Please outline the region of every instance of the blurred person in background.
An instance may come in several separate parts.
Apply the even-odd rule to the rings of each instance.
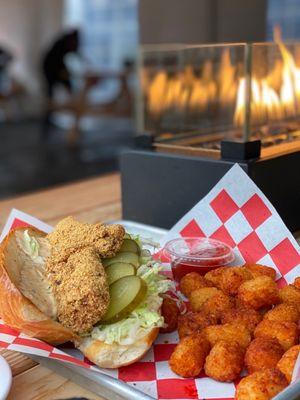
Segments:
[[[15,58],[12,52],[4,46],[0,45],[0,120],[11,120],[17,117],[22,116],[23,109],[22,96],[25,92],[25,88],[18,78],[13,76],[11,72],[11,67],[13,62]]]
[[[0,47],[0,94],[1,96],[5,96],[7,92],[9,83],[9,72],[8,74],[9,66],[13,59],[12,53],[3,47]]]
[[[46,51],[42,61],[42,69],[46,86],[47,108],[44,119],[43,136],[44,140],[48,138],[52,104],[54,99],[54,93],[56,88],[60,86],[64,87],[71,96],[74,90],[72,83],[72,73],[69,69],[66,56],[70,54],[79,54],[79,29],[74,29],[63,34],[54,41]]]
[[[51,99],[53,98],[54,90],[57,85],[61,85],[65,87],[70,93],[72,92],[71,73],[67,65],[66,60],[66,56],[70,53],[78,53],[79,47],[79,31],[75,29],[64,34],[51,44],[50,48],[47,50],[43,60],[43,71],[46,82],[47,94],[48,98]]]

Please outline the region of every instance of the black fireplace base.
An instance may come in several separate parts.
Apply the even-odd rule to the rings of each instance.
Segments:
[[[217,160],[206,158],[177,155],[140,150],[132,150],[124,152],[121,156],[120,162],[122,177],[122,194],[123,218],[161,227],[168,229],[193,206],[206,195],[223,176],[237,161]],[[296,231],[300,229],[300,152],[296,152],[265,159],[249,160],[238,163],[259,187],[269,199],[291,231]]]

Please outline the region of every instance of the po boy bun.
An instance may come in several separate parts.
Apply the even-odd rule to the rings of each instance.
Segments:
[[[129,365],[141,359],[151,347],[159,332],[159,328],[153,328],[149,333],[142,338],[129,345],[122,345],[117,343],[107,344],[104,342],[90,337],[84,338],[79,347],[82,352],[87,358],[100,367],[113,369]]]
[[[9,326],[22,332],[31,337],[34,337],[46,342],[54,345],[78,339],[78,336],[69,329],[48,317],[42,312],[27,298],[23,295],[19,289],[22,268],[24,264],[24,255],[18,244],[17,238],[20,232],[24,232],[25,228],[17,228],[10,232],[1,245],[0,250],[0,315],[3,321]],[[44,233],[34,228],[29,228],[31,234],[45,237]]]

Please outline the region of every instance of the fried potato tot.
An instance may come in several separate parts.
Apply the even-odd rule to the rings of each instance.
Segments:
[[[241,284],[248,280],[252,279],[252,275],[251,274],[246,268],[242,267],[231,267],[223,270],[221,274],[220,283],[220,289],[224,291],[226,294],[234,296],[238,293],[238,290]]]
[[[263,337],[274,338],[278,340],[278,341],[285,351],[291,347],[298,343],[299,332],[298,327],[295,323],[291,322],[276,321],[265,319],[259,323],[256,328],[254,332],[254,338]]]
[[[211,297],[205,301],[201,309],[202,312],[209,315],[213,315],[216,319],[220,319],[223,313],[228,310],[232,309],[235,305],[235,302],[233,298],[220,291],[219,292],[215,294]]]
[[[285,352],[281,359],[279,361],[277,365],[277,368],[284,374],[286,378],[289,383],[291,382],[294,368],[296,361],[300,351],[300,345],[295,345]]]
[[[280,302],[283,303],[293,304],[298,310],[300,313],[300,291],[297,287],[292,285],[289,285],[284,287],[279,290],[279,294]]]
[[[178,333],[180,339],[184,337],[200,331],[206,327],[212,325],[217,324],[217,319],[212,315],[207,315],[201,312],[197,313],[190,312],[185,314],[178,317]]]
[[[262,317],[259,312],[255,310],[250,308],[246,308],[242,306],[238,306],[237,308],[229,309],[222,313],[221,320],[222,324],[231,323],[243,324],[249,331],[252,335],[255,329],[255,328],[262,319]]]
[[[297,277],[294,281],[293,285],[298,289],[300,290],[300,277]]]
[[[298,323],[300,315],[298,309],[292,304],[284,303],[283,303],[276,305],[274,308],[269,311],[264,315],[264,319],[267,319],[273,321],[281,321]]]
[[[275,368],[278,362],[281,358],[284,352],[283,348],[279,343],[277,339],[258,337],[252,341],[247,349],[245,356],[245,365],[247,369],[250,374],[264,369]]]
[[[237,387],[235,399],[238,400],[270,400],[284,389],[288,384],[288,383],[285,377],[279,370],[275,369],[267,369],[252,374],[247,376],[240,381]]]
[[[221,291],[214,287],[206,287],[204,288],[197,289],[190,293],[189,299],[192,311],[196,312],[200,311],[202,307],[206,300],[207,300],[213,296],[218,293],[222,293]]]
[[[206,357],[210,351],[210,347],[209,343],[204,336],[198,333],[196,333],[189,336],[185,337],[178,343],[173,352],[170,358],[169,363],[170,367],[174,373],[183,377],[188,378],[194,377],[198,375],[203,368],[205,361]]]
[[[225,382],[231,382],[238,378],[243,368],[244,360],[244,349],[235,342],[228,342],[221,340],[214,345],[206,359],[205,366],[204,368],[206,375],[218,381]]]
[[[181,292],[187,297],[195,290],[198,289],[212,286],[212,284],[208,282],[205,278],[196,272],[192,272],[187,274],[180,280],[180,282],[179,287]]]
[[[276,284],[270,277],[266,276],[261,276],[254,279],[245,282],[239,287],[238,294],[239,299],[245,306],[257,309],[271,305],[279,303],[279,296],[278,289]]]
[[[204,277],[207,281],[211,282],[213,285],[214,286],[218,288],[221,288],[222,273],[229,268],[232,268],[224,266],[210,271],[205,274]]]
[[[173,299],[169,298],[164,298],[163,301],[161,308],[161,313],[164,318],[164,321],[167,326],[163,328],[159,328],[161,333],[166,333],[173,332],[177,327],[178,318],[179,314],[179,310],[176,303]]]
[[[239,324],[233,323],[235,324],[214,325],[206,327],[203,331],[205,336],[213,347],[218,341],[223,340],[229,342],[235,342],[239,344],[242,348],[246,349],[249,345],[251,341],[251,336],[247,328],[243,324]]]
[[[252,277],[252,278],[256,278],[260,276],[268,276],[272,279],[275,280],[276,278],[276,272],[273,268],[266,266],[258,264],[245,264],[244,267],[251,273]]]

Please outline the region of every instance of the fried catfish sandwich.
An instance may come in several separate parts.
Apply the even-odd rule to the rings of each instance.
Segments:
[[[153,260],[149,251],[143,248],[143,242],[138,238],[127,234],[121,225],[90,224],[78,222],[71,217],[67,217],[59,222],[53,232],[46,234],[32,227],[24,227],[13,229],[7,236],[0,247],[0,315],[6,324],[28,335],[55,345],[71,340],[93,363],[106,368],[116,368],[133,363],[142,357],[151,346],[164,322],[160,312],[162,301],[161,295],[171,288],[172,282],[160,273],[161,267],[159,263]]]

